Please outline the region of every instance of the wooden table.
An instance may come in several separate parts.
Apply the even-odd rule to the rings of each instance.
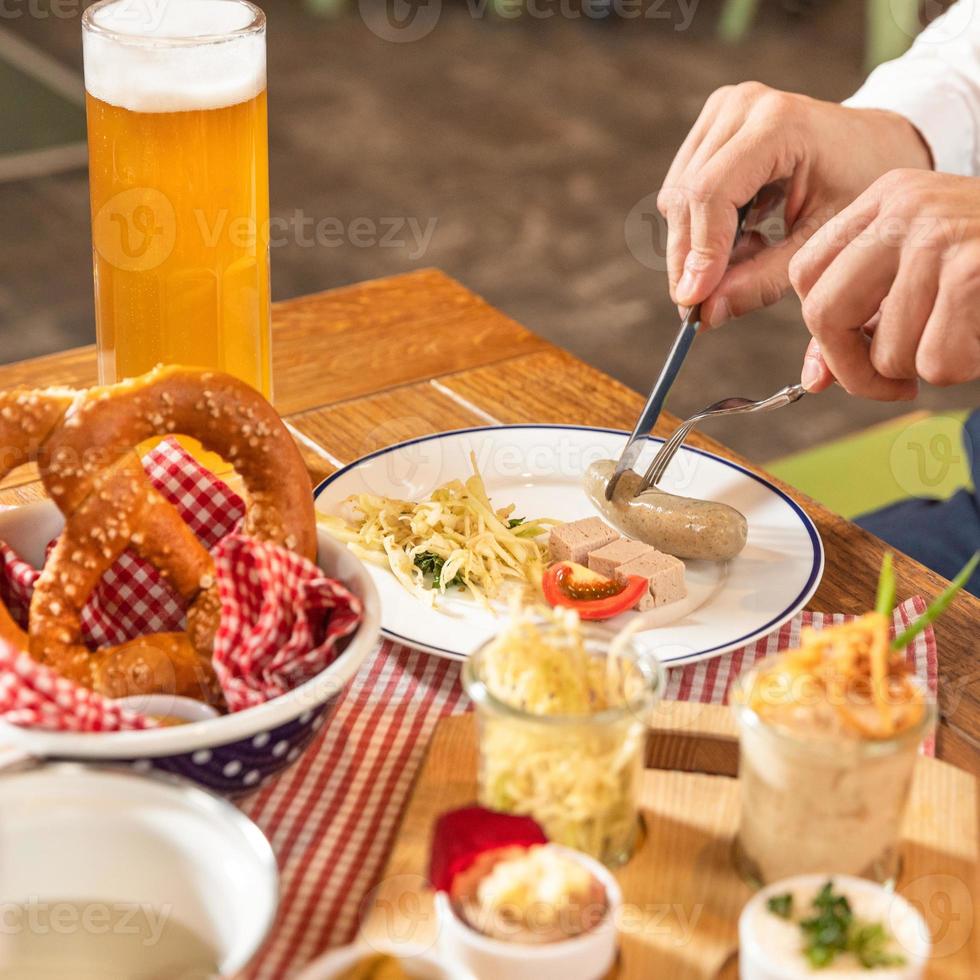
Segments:
[[[573,423],[632,428],[644,398],[566,352],[542,340],[444,274],[427,270],[278,303],[273,309],[276,406],[297,427],[329,451],[336,467],[393,442],[443,430],[495,422]],[[939,756],[980,775],[980,600],[962,594],[935,630],[939,647],[941,721],[938,745]],[[859,613],[872,607],[883,542],[770,476],[805,507],[816,523],[826,547],[826,571],[811,606],[823,611]],[[88,347],[0,367],[0,386],[66,384],[85,386],[96,382],[95,348]],[[896,560],[900,596],[936,595],[946,581],[903,555]],[[33,470],[24,467],[0,486],[0,504],[26,502],[42,495]],[[698,432],[690,441],[762,471]],[[332,470],[322,459],[308,453],[310,474],[316,482]],[[665,413],[655,431],[666,435],[677,420]],[[685,767],[697,767],[697,759],[686,759]]]

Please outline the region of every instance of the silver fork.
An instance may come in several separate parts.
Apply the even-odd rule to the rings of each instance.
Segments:
[[[663,443],[651,462],[639,486],[638,493],[657,485],[664,475],[670,463],[693,428],[706,419],[722,416],[763,412],[782,407],[799,400],[806,392],[802,385],[798,384],[784,387],[766,399],[754,400],[738,397],[732,397],[721,400],[707,407],[681,424],[667,441]]]

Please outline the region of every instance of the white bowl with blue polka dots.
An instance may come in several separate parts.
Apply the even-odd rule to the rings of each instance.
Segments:
[[[257,707],[205,721],[148,731],[108,733],[57,733],[19,727],[0,722],[0,742],[35,757],[127,763],[140,770],[158,769],[180,775],[226,796],[240,796],[258,789],[264,782],[293,764],[314,738],[355,673],[379,638],[381,616],[378,592],[364,565],[343,545],[318,528],[318,564],[325,573],[344,583],[363,603],[363,620],[334,662],[314,678],[289,693]],[[61,518],[53,504],[47,501],[0,513],[0,537],[27,560],[40,566],[46,544],[60,532]]]

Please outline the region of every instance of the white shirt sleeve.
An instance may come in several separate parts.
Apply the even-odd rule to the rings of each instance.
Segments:
[[[931,150],[935,170],[965,176],[980,176],[980,0],[960,0],[923,31],[906,54],[875,69],[863,85],[844,105],[852,107],[891,110],[906,117],[919,131]]]

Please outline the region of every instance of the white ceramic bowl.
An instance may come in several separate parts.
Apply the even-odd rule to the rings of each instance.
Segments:
[[[207,703],[183,696],[156,694],[145,694],[122,697],[114,699],[114,704],[136,713],[175,718],[187,723],[205,721],[220,717],[220,713]]]
[[[363,601],[364,619],[338,658],[320,674],[289,693],[257,707],[205,721],[150,731],[110,733],[57,733],[19,727],[0,722],[0,742],[35,757],[134,763],[140,769],[155,768],[183,776],[228,797],[251,792],[295,761],[325,721],[330,710],[378,639],[381,615],[379,597],[373,581],[363,564],[343,545],[318,528],[318,564],[325,573],[341,581]],[[0,538],[36,567],[43,565],[45,547],[63,528],[62,517],[53,503],[46,501],[0,512]]]
[[[261,945],[275,917],[278,903],[278,873],[272,848],[260,830],[231,803],[161,773],[143,777],[123,769],[62,763],[34,765],[0,774],[0,909],[5,909],[5,935],[15,920],[13,911],[27,902],[53,918],[60,903],[77,902],[88,908],[150,907],[209,941],[217,953],[222,975],[229,975],[243,968]]]
[[[603,920],[586,933],[561,941],[536,945],[509,942],[482,935],[463,922],[453,909],[446,892],[437,892],[436,899],[440,948],[447,958],[465,965],[480,980],[502,978],[509,980],[596,980],[607,975],[617,956],[617,922],[622,904],[622,894],[617,881],[604,865],[582,853],[559,845],[549,845],[582,864],[603,886],[607,894],[608,911]]]
[[[739,967],[741,980],[813,980],[817,976],[835,980],[861,980],[868,977],[877,980],[921,980],[930,954],[931,942],[928,929],[920,914],[901,896],[872,881],[847,875],[807,874],[784,879],[758,891],[745,906],[739,919]],[[904,965],[870,970],[851,964],[834,963],[817,971],[811,969],[800,953],[800,931],[797,924],[779,918],[768,911],[766,903],[771,896],[792,893],[796,907],[804,900],[807,906],[795,909],[795,918],[805,912],[811,899],[828,880],[832,880],[836,892],[847,896],[856,915],[866,921],[880,922],[897,941],[898,950],[906,961]]]
[[[351,945],[335,949],[313,961],[295,980],[335,980],[363,960],[384,951],[364,943],[359,942]],[[430,950],[403,950],[389,954],[398,957],[400,965],[409,976],[421,980],[474,980],[471,974],[462,967],[451,963]]]

